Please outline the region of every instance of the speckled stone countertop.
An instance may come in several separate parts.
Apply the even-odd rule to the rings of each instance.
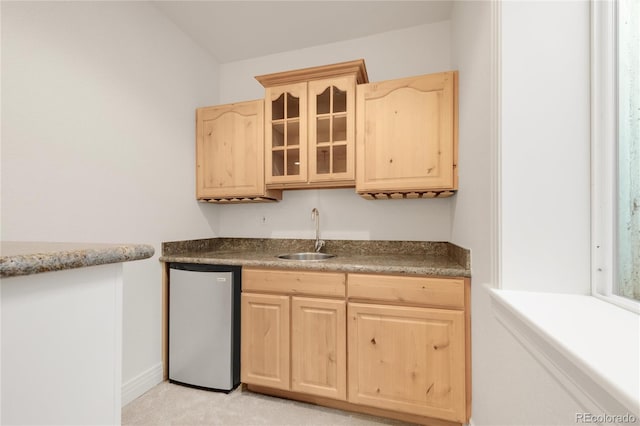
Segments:
[[[277,259],[278,255],[282,254],[313,251],[314,240],[245,238],[214,238],[208,239],[180,241],[163,243],[160,261],[173,262],[264,267],[270,268],[375,273],[410,274],[444,276],[470,277],[470,254],[468,250],[447,242],[388,241],[341,240],[327,240],[322,252],[335,254],[336,257],[320,261],[299,261]]]
[[[81,243],[35,242],[0,242],[0,277],[2,278],[85,267],[98,265],[131,261],[149,258],[154,255],[154,249],[151,245],[135,244],[103,244]]]

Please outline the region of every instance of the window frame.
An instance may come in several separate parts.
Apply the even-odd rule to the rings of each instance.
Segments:
[[[640,302],[614,294],[614,284],[616,280],[616,246],[617,218],[616,209],[618,196],[617,175],[618,106],[617,87],[617,1],[602,1],[592,0],[591,5],[591,177],[591,294],[601,299],[640,314]]]

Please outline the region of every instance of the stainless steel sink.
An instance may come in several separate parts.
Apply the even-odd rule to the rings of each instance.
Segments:
[[[287,260],[308,261],[318,261],[325,260],[336,256],[332,254],[323,253],[311,252],[304,252],[300,253],[283,254],[276,257]]]

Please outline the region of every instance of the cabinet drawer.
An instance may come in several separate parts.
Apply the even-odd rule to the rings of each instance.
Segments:
[[[412,276],[391,276],[368,274],[348,274],[348,297],[356,299],[376,300],[410,304],[416,304],[460,309],[464,308],[464,278],[439,278]]]
[[[243,268],[242,287],[244,291],[256,291],[271,292],[283,294],[295,294],[340,297],[344,297],[346,293],[346,280],[345,273],[300,271],[293,271]]]

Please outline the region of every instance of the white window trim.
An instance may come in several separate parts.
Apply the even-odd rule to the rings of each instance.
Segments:
[[[613,1],[591,1],[591,24],[592,154],[592,212],[591,239],[592,295],[571,295],[502,290],[500,237],[501,233],[500,209],[501,205],[501,107],[500,103],[501,83],[501,2],[492,2],[492,93],[492,156],[494,163],[492,174],[492,285],[480,289],[489,292],[494,316],[574,399],[585,412],[618,414],[631,413],[640,419],[640,407],[636,404],[640,397],[640,388],[629,388],[627,379],[640,378],[638,331],[640,327],[640,318],[632,313],[634,302],[611,294],[614,265],[613,239],[615,228],[613,209],[615,192],[611,190],[615,169],[608,164],[616,160],[615,151],[602,142],[603,136],[617,131],[616,113],[617,99],[611,95],[616,93],[614,85],[607,88],[606,84],[615,84],[616,9]],[[606,171],[608,181],[595,179]],[[615,374],[611,368],[625,370],[625,375]],[[608,289],[605,295],[598,294],[598,289]],[[614,56],[603,58],[604,52]],[[621,353],[625,355],[624,360],[617,356]],[[549,312],[557,314],[550,318]]]
[[[595,298],[585,295],[558,294],[503,290],[488,288],[495,317],[557,381],[574,398],[580,409],[585,412],[618,415],[632,414],[636,420],[640,418],[638,378],[640,378],[640,366],[637,362],[640,352],[637,336],[640,329],[640,322],[635,314]]]
[[[592,175],[591,190],[592,194],[591,211],[592,218],[591,223],[591,287],[593,296],[640,314],[640,303],[613,294],[613,287],[616,277],[616,244],[615,237],[617,228],[615,209],[618,191],[616,181],[617,159],[616,145],[611,141],[617,141],[617,72],[616,68],[617,58],[616,48],[617,40],[617,1],[591,1],[591,161]]]

